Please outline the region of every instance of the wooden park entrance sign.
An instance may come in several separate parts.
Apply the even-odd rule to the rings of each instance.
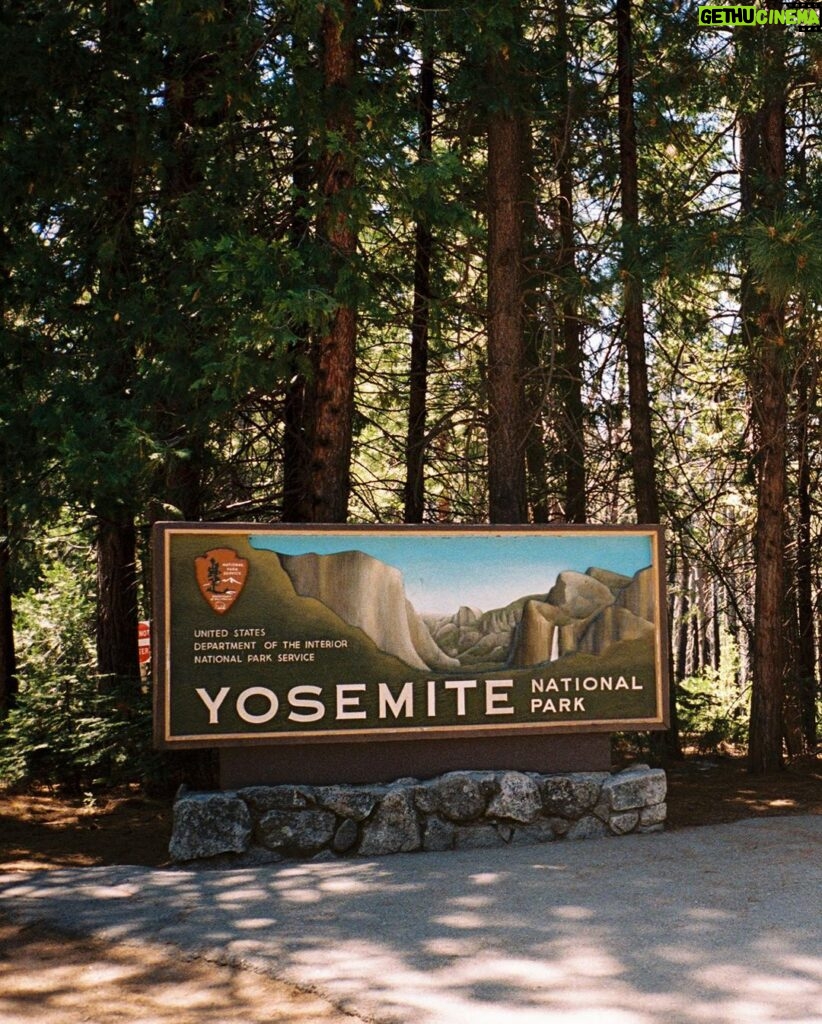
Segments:
[[[661,729],[667,726],[667,639],[662,530],[656,527],[312,527],[166,523],[155,527],[155,732],[158,745],[176,747],[531,735]]]

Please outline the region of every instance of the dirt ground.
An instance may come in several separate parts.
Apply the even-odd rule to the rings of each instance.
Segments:
[[[320,998],[258,974],[169,955],[168,949],[106,944],[63,934],[40,926],[23,926],[0,916],[0,1024],[115,1024],[258,1024],[345,1024],[357,1023]],[[167,848],[171,825],[171,810],[168,802],[147,799],[134,792],[119,792],[93,799],[73,800],[43,791],[18,794],[0,791],[0,871],[110,864],[167,865]],[[749,777],[741,759],[730,757],[691,757],[668,771],[668,829],[728,822],[750,817],[792,814],[822,814],[822,758],[795,761],[777,776]]]

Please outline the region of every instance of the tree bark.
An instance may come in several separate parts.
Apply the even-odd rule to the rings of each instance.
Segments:
[[[11,453],[4,443],[2,449],[2,467],[0,471],[0,722],[15,703],[18,688],[16,651],[14,629],[12,591],[10,573],[11,553],[10,522],[7,481],[3,478],[12,464]],[[9,306],[7,298],[11,278],[12,250],[6,231],[0,231],[0,318],[0,329],[4,329],[7,319]]]
[[[785,569],[786,429],[787,405],[782,355],[773,335],[777,324],[771,324],[758,345],[752,382],[754,389],[754,417],[757,439],[757,509],[755,535],[755,559],[756,563],[752,694],[750,718],[749,767],[753,773],[764,773],[782,768],[782,755],[785,648],[785,608],[786,588]]]
[[[197,227],[189,210],[197,204],[185,201],[195,196],[204,183],[204,136],[225,117],[226,109],[203,114],[203,105],[213,84],[221,56],[215,51],[212,23],[198,23],[169,44],[164,59],[165,95],[163,133],[166,155],[164,184],[161,192],[163,235],[174,255],[187,255]],[[204,414],[202,393],[183,388],[170,391],[157,411],[161,434],[171,450],[160,484],[164,506],[174,508],[184,520],[198,520],[202,513],[206,439],[201,425]],[[175,329],[163,339],[166,358],[174,359],[180,367],[192,365],[188,354],[198,348],[196,332],[202,331],[198,317],[179,316]],[[179,302],[181,288],[177,282],[167,282],[173,301]],[[230,17],[229,5],[224,4],[221,17]],[[174,273],[179,276],[182,268],[177,268]]]
[[[624,330],[627,360],[633,481],[638,523],[659,524],[660,515],[653,442],[644,327],[643,294],[639,240],[639,202],[636,128],[634,119],[631,10],[631,0],[617,0],[617,56],[620,183],[623,239],[621,270],[624,292]]]
[[[533,523],[548,523],[551,517],[549,462],[545,441],[549,430],[548,416],[551,411],[554,363],[551,352],[546,352],[547,333],[542,314],[543,297],[549,293],[550,283],[546,268],[546,255],[541,248],[539,234],[539,211],[537,207],[536,166],[532,134],[526,125],[523,136],[523,293],[526,424],[527,430],[525,460],[526,467],[528,512]]]
[[[307,383],[302,364],[309,350],[309,329],[306,323],[298,323],[292,328],[297,338],[289,347],[292,364],[292,375],[286,386],[283,416],[283,487],[282,518],[286,523],[300,520],[303,497],[306,488],[307,450],[305,410]],[[311,181],[311,171],[306,142],[298,132],[299,139],[292,158],[292,178],[295,196],[292,206],[291,241],[295,248],[305,243],[309,228],[306,210],[306,197]]]
[[[307,465],[305,492],[299,508],[299,520],[310,522],[344,522],[347,517],[350,481],[357,327],[357,309],[345,279],[350,273],[357,242],[353,204],[354,175],[352,150],[355,142],[354,106],[350,95],[355,73],[355,51],[352,29],[354,0],[345,0],[339,5],[325,5],[322,16],[322,55],[327,137],[341,142],[327,145],[319,165],[319,176],[322,205],[317,224],[318,239],[326,246],[329,274],[326,283],[339,302],[326,329],[312,344],[312,374],[306,393]]]
[[[812,546],[812,517],[811,476],[809,442],[810,410],[816,405],[818,366],[817,356],[809,351],[798,378],[798,400],[795,418],[797,443],[797,490],[798,494],[796,554],[797,660],[796,666],[799,692],[801,724],[805,752],[815,752],[818,739],[816,705],[816,633],[813,601]]]
[[[570,47],[567,26],[567,0],[557,0],[557,42],[561,60],[558,83],[562,111],[561,131],[554,138],[556,169],[559,187],[559,218],[560,248],[557,259],[557,269],[562,289],[562,334],[560,408],[564,411],[562,460],[564,465],[565,498],[564,507],[566,522],[586,523],[586,463],[584,429],[584,406],[582,394],[582,355],[579,314],[575,297],[576,281],[576,248],[574,222],[573,177],[572,98],[568,78]]]
[[[14,705],[18,690],[16,654],[13,619],[12,593],[10,575],[10,546],[8,509],[4,504],[0,504],[0,722]]]
[[[431,267],[433,244],[433,234],[427,215],[423,213],[418,218],[415,231],[414,292],[411,332],[411,354],[409,374],[409,413],[406,446],[406,476],[404,492],[404,522],[409,523],[422,523],[424,511],[424,474],[426,439],[428,356],[428,340],[431,298]],[[435,86],[433,57],[428,52],[423,59],[420,72],[419,99],[419,120],[420,138],[418,157],[419,163],[430,162],[433,145],[433,113]]]
[[[501,47],[491,56],[489,78],[497,105],[490,113],[488,128],[488,408],[489,518],[493,523],[522,523],[527,517],[525,462],[526,432],[525,420],[522,263],[523,243],[522,216],[522,182],[523,134],[522,119],[518,116],[514,82],[516,67],[512,66],[511,47]]]
[[[304,367],[310,352],[310,329],[306,322],[297,322],[291,327],[295,338],[289,348],[291,375],[286,385],[283,419],[283,484],[282,519],[286,522],[300,521],[307,484],[308,453],[306,431],[306,396],[308,384]],[[290,243],[294,250],[308,249],[311,237],[311,222],[308,210],[308,201],[315,170],[309,152],[309,129],[306,102],[311,84],[306,79],[304,68],[311,60],[311,49],[308,38],[295,30],[292,46],[295,50],[294,73],[294,88],[298,113],[291,156],[291,174],[293,189],[289,231]]]
[[[96,638],[97,662],[98,671],[103,676],[139,680],[137,636],[138,621],[136,555],[136,534],[133,519],[125,515],[115,519],[98,517],[96,545],[97,555],[97,600],[98,604]]]
[[[637,145],[634,104],[631,0],[616,0],[617,37],[618,122],[622,227],[622,259],[620,272],[624,291],[624,331],[628,377],[628,393],[633,480],[637,519],[639,524],[656,524],[661,522],[653,438],[646,352],[639,230],[639,199]],[[651,747],[654,757],[661,762],[681,757],[677,715],[675,680],[671,672],[668,698],[671,725],[667,731],[651,734]]]
[[[104,69],[104,82],[111,87],[112,106],[119,104],[121,128],[105,139],[100,159],[108,161],[98,171],[104,175],[104,196],[99,217],[100,240],[106,243],[107,254],[98,267],[100,309],[95,327],[96,360],[96,396],[108,415],[113,431],[127,417],[134,374],[135,352],[129,327],[120,316],[120,305],[127,301],[136,277],[136,224],[138,216],[138,155],[137,98],[140,86],[127,80],[138,38],[136,25],[137,9],[134,0],[106,0],[101,28],[100,50]],[[102,480],[94,499],[96,522],[97,600],[96,646],[98,671],[102,676],[128,679],[138,686],[136,538],[134,518],[128,506],[136,499],[129,491],[130,483],[119,483],[113,490],[108,480]]]
[[[757,484],[757,508],[754,547],[755,567],[755,601],[752,661],[753,669],[748,765],[750,772],[759,774],[780,769],[783,763],[786,577],[785,566],[786,519],[785,515],[788,418],[788,354],[785,348],[783,304],[755,284],[750,274],[744,275],[741,301],[743,335],[749,354]],[[783,33],[767,33],[745,41],[750,45],[760,47],[757,85],[763,98],[757,111],[741,116],[741,191],[743,216],[773,217],[783,202],[785,189],[786,117],[784,45]]]

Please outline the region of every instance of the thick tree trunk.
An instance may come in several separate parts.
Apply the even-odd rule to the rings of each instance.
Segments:
[[[165,55],[164,65],[166,100],[163,110],[163,137],[168,155],[165,180],[161,194],[163,233],[175,254],[187,254],[192,238],[192,223],[188,209],[191,205],[189,197],[196,195],[203,183],[203,133],[224,117],[225,111],[203,113],[204,102],[213,86],[218,56],[213,50],[213,36],[205,36],[212,28],[210,24],[196,24],[189,34],[176,38]],[[170,449],[170,455],[164,467],[164,477],[159,483],[164,507],[173,509],[185,520],[198,520],[202,513],[203,472],[206,444],[196,421],[202,419],[200,392],[183,389],[175,397],[167,396],[157,414],[161,433]],[[164,338],[165,358],[176,358],[181,366],[186,365],[188,354],[198,348],[196,332],[201,331],[199,318],[180,317],[175,335]],[[169,284],[173,295],[176,285]]]
[[[539,240],[535,156],[531,131],[524,125],[523,138],[523,296],[526,422],[527,431],[525,459],[526,467],[528,512],[533,523],[548,523],[551,517],[549,462],[546,449],[546,436],[549,430],[548,417],[552,410],[553,360],[550,352],[546,352],[546,336],[541,309],[542,303],[551,288],[546,268],[547,255],[541,251]]]
[[[139,680],[137,637],[138,610],[137,605],[136,534],[133,520],[124,515],[117,518],[98,518],[96,543],[97,551],[97,580],[98,614],[96,635],[98,672],[104,676]]]
[[[13,625],[12,593],[10,575],[10,547],[8,510],[4,504],[0,504],[0,721],[4,718],[8,711],[14,704],[18,690],[15,640]]]
[[[307,322],[296,322],[291,326],[295,339],[290,346],[291,374],[286,386],[283,416],[283,484],[282,519],[286,522],[300,521],[307,482],[308,456],[306,430],[306,403],[307,381],[304,367],[310,352],[310,330]],[[308,206],[315,169],[310,155],[307,104],[312,84],[306,77],[305,67],[312,67],[312,47],[304,35],[296,33],[291,43],[295,51],[294,70],[294,89],[298,113],[291,156],[291,173],[293,189],[289,233],[290,243],[295,251],[307,250],[311,243],[311,222]]]
[[[136,223],[140,217],[138,178],[140,163],[137,86],[128,77],[133,57],[130,44],[137,45],[136,6],[134,0],[106,0],[100,46],[107,85],[111,87],[112,105],[119,115],[122,127],[105,138],[107,163],[98,170],[104,177],[105,193],[98,224],[106,255],[99,264],[99,320],[96,325],[97,395],[115,433],[122,419],[128,418],[135,367],[134,342],[131,329],[120,315],[121,305],[127,303],[137,277]],[[133,516],[126,503],[135,500],[128,483],[120,483],[116,495],[106,491],[108,481],[102,480],[102,492],[95,495],[97,577],[97,618],[96,633],[97,667],[102,677],[131,679],[138,686],[136,536]],[[101,130],[109,130],[110,111],[103,118]]]
[[[639,196],[636,127],[634,117],[631,0],[616,0],[617,32],[618,115],[622,228],[623,233],[621,274],[624,291],[624,331],[627,365],[632,469],[637,519],[640,524],[656,524],[661,521],[652,432],[652,423],[645,341],[641,255],[639,243]],[[671,673],[669,697],[671,727],[666,731],[652,734],[651,745],[655,758],[662,762],[681,756],[677,717],[675,679]]]
[[[309,351],[309,329],[307,323],[294,324],[293,330],[298,339],[291,344],[292,375],[286,386],[283,420],[283,487],[282,518],[286,523],[300,520],[303,497],[306,488],[307,454],[305,411],[307,381],[301,365]],[[311,183],[311,171],[307,142],[298,132],[299,138],[292,157],[292,177],[295,197],[292,204],[291,227],[290,233],[292,245],[296,248],[306,244],[309,228],[306,210],[308,189]]]
[[[411,353],[409,375],[409,414],[406,447],[406,476],[404,492],[404,522],[409,523],[422,523],[424,511],[424,474],[426,439],[428,357],[428,343],[431,297],[431,267],[433,244],[433,232],[425,214],[419,216],[415,231],[414,291],[411,332]],[[419,119],[420,137],[418,160],[422,163],[431,160],[433,141],[433,112],[435,87],[433,58],[429,53],[424,58],[420,69],[419,100]]]
[[[488,406],[489,516],[493,523],[522,523],[527,517],[525,460],[526,437],[524,379],[523,299],[522,276],[523,234],[522,200],[523,126],[516,109],[515,66],[511,66],[511,47],[501,48],[490,59],[490,79],[500,103],[489,114],[488,135],[488,364],[487,372]]]
[[[561,58],[558,84],[563,115],[560,131],[553,140],[559,188],[559,220],[560,248],[557,259],[557,269],[563,289],[562,304],[562,334],[560,406],[564,413],[562,458],[564,466],[565,497],[564,508],[566,522],[584,523],[586,519],[586,476],[584,428],[584,406],[582,394],[582,355],[579,314],[576,297],[576,248],[574,224],[573,181],[572,117],[573,106],[567,71],[570,53],[567,25],[566,0],[557,0],[557,42]]]
[[[675,599],[674,630],[672,637],[672,647],[675,652],[674,670],[676,679],[683,680],[688,674],[688,623],[690,614],[689,585],[690,568],[687,559],[683,556],[678,576],[678,592]]]
[[[660,517],[652,432],[645,340],[641,262],[638,234],[639,218],[637,147],[633,95],[631,0],[617,0],[617,57],[620,178],[623,243],[621,273],[624,290],[624,328],[627,360],[633,481],[638,523],[659,524]]]
[[[325,5],[322,17],[322,54],[327,135],[338,142],[327,147],[320,162],[319,175],[322,206],[317,225],[318,237],[327,247],[328,289],[337,295],[338,305],[326,329],[312,344],[312,376],[306,393],[307,463],[305,490],[299,510],[299,519],[309,522],[345,522],[349,500],[357,329],[357,311],[350,294],[342,294],[345,275],[356,252],[357,237],[352,206],[354,182],[352,151],[355,139],[354,108],[350,94],[355,72],[355,50],[352,33],[354,0],[345,0],[339,5]]]
[[[11,553],[10,520],[6,486],[4,480],[0,486],[0,722],[14,704],[18,690],[16,650],[13,623],[13,609],[10,570]],[[11,278],[12,252],[11,245],[5,232],[0,230],[0,324],[0,330],[7,321],[7,294]],[[11,462],[11,453],[4,445],[2,451],[0,473],[8,472]]]
[[[809,355],[799,375],[798,402],[796,413],[796,425],[798,472],[797,486],[798,496],[798,511],[796,553],[797,661],[801,724],[804,748],[808,752],[815,752],[818,739],[816,705],[816,634],[813,601],[812,552],[812,509],[809,441],[810,409],[816,406],[818,363],[815,355]]]
[[[758,342],[753,381],[754,389],[754,416],[757,438],[757,510],[755,536],[756,571],[753,658],[754,682],[752,692],[750,727],[749,766],[752,772],[763,773],[782,768],[782,752],[785,651],[785,609],[786,589],[785,566],[786,432],[787,421],[786,392],[781,350],[776,343],[773,328]]]
[[[787,594],[785,564],[786,517],[785,513],[788,417],[788,353],[785,346],[783,306],[746,275],[743,284],[741,309],[744,337],[749,353],[757,480],[757,507],[754,552],[756,570],[753,648],[753,676],[749,738],[749,771],[763,774],[783,767],[785,636]],[[758,111],[741,117],[741,190],[743,214],[772,218],[784,201],[786,149],[784,43],[783,33],[769,33],[745,42],[760,48],[758,84],[763,98]]]

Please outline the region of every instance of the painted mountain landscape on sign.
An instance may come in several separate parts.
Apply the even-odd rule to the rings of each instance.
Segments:
[[[585,572],[562,570],[547,592],[524,595],[500,608],[485,611],[464,605],[449,615],[419,613],[408,599],[401,571],[357,549],[328,554],[278,555],[297,596],[317,600],[349,626],[359,629],[382,651],[397,658],[413,669],[452,673],[456,670],[484,671],[545,666],[577,653],[601,658],[628,640],[652,652],[654,643],[654,575],[650,566],[628,576],[594,567]]]

